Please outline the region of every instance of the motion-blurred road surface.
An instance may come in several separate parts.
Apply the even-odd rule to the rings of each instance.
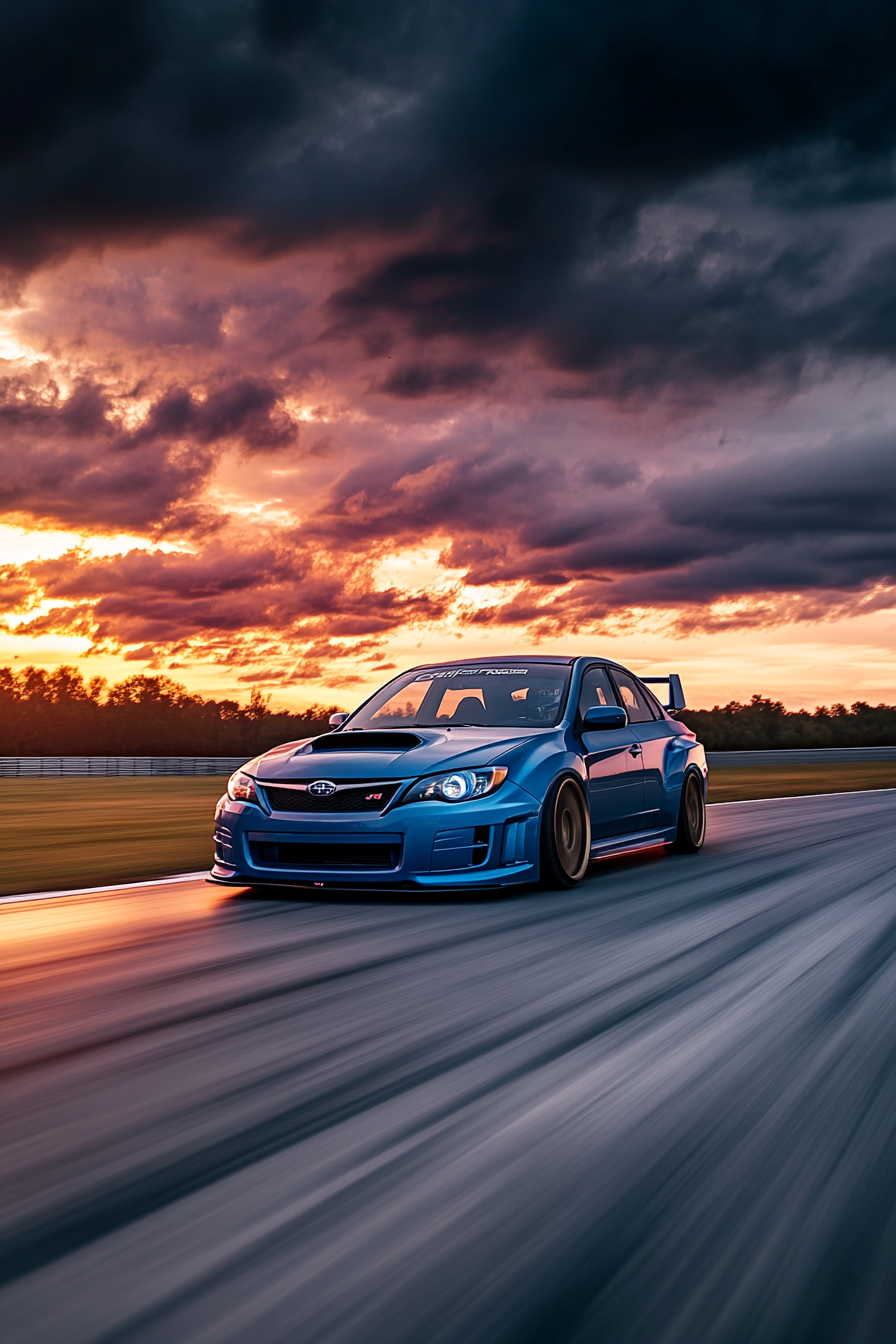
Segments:
[[[883,1344],[896,1338],[896,792],[731,804],[711,809],[708,848],[698,857],[649,856],[600,864],[576,891],[453,902],[406,898],[258,899],[194,883],[5,907],[4,1287],[0,1304],[7,1344],[280,1344],[471,1344],[601,1341],[618,1344]]]

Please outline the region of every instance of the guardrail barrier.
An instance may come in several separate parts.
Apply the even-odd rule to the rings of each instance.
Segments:
[[[22,757],[0,757],[0,778],[43,777],[204,776],[228,776],[246,762],[247,757],[136,757],[114,756],[26,756]]]
[[[791,749],[707,752],[707,762],[710,767],[724,768],[753,767],[777,764],[783,765],[846,764],[852,763],[896,761],[896,746],[877,747]]]
[[[50,777],[199,776],[228,776],[246,763],[247,757],[189,757],[63,756],[2,756],[0,760],[0,778]],[[896,746],[876,747],[797,749],[707,752],[707,761],[710,767],[731,768],[779,765],[845,764],[855,762],[896,761]]]

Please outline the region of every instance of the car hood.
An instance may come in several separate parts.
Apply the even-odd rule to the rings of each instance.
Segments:
[[[546,734],[551,730],[520,731],[507,728],[458,728],[448,729],[412,729],[390,732],[335,733],[277,747],[248,763],[245,768],[263,782],[313,780],[413,778],[443,770],[483,766],[523,743]]]

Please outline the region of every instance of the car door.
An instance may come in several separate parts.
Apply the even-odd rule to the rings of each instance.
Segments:
[[[643,783],[639,745],[630,726],[617,729],[586,731],[581,734],[584,758],[588,774],[588,787],[592,834],[594,840],[638,830],[643,809]],[[578,708],[580,717],[593,705],[620,703],[606,669],[603,665],[591,665],[585,671],[581,685]]]
[[[651,696],[635,677],[614,667],[611,674],[619,693],[620,702],[625,706],[635,741],[640,748],[643,785],[642,813],[637,824],[636,829],[653,829],[669,825],[665,783],[665,752],[671,733],[670,726],[654,707]]]

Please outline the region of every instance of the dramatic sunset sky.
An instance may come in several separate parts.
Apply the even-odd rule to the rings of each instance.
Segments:
[[[1,663],[78,663],[86,675],[163,671],[204,694],[246,697],[256,685],[289,708],[320,700],[351,706],[393,669],[429,659],[538,650],[603,652],[644,673],[680,670],[694,707],[760,692],[796,705],[892,699],[896,593],[896,6],[877,0],[704,0],[425,2],[377,0],[30,0],[0,17],[0,247],[4,269],[0,329]]]

